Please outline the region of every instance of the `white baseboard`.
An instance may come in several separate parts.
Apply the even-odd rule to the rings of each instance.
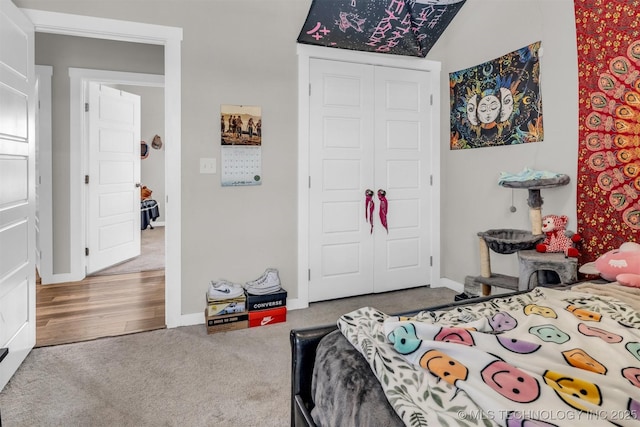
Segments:
[[[434,287],[445,287],[457,292],[464,292],[464,284],[455,281],[444,277],[441,277],[439,283],[437,286],[431,286]]]
[[[294,310],[308,308],[309,306],[308,302],[305,303],[305,302],[298,298],[294,298],[296,299],[289,299],[287,302],[287,310]]]
[[[63,283],[70,282],[75,282],[80,281],[84,279],[84,277],[80,277],[77,275],[70,273],[63,273],[59,274],[45,275],[41,276],[41,285],[47,285]]]
[[[180,318],[180,324],[174,327],[184,326],[188,326],[195,325],[204,324],[204,313],[193,313],[189,314],[183,315]],[[294,310],[299,309],[308,308],[308,304],[304,305],[299,299],[292,299],[287,301],[287,310]]]
[[[189,326],[193,325],[204,324],[204,308],[203,311],[199,313],[195,313],[183,315],[180,318],[180,324],[177,326]]]
[[[180,326],[186,326],[204,324],[204,313],[191,313],[193,314],[182,315],[180,319]],[[464,292],[464,284],[455,281],[447,278],[440,278],[439,283],[431,286],[432,288],[445,287],[457,292]],[[287,310],[294,310],[308,308],[309,304],[305,304],[301,299],[296,298],[287,300]]]

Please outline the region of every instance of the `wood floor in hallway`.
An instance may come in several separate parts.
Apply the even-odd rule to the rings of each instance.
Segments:
[[[87,277],[83,281],[48,285],[36,284],[36,347],[62,344],[165,328],[165,278],[163,269],[136,273]]]

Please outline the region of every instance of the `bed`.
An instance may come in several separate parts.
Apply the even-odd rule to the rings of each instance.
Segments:
[[[141,201],[141,230],[145,230],[148,228],[154,229],[151,221],[155,221],[160,217],[158,204],[156,200],[152,199],[146,199]]]
[[[587,422],[593,425],[640,425],[640,290],[612,285],[575,286],[571,291],[539,287],[528,291],[466,300],[414,312],[390,315],[367,306],[345,314],[333,325],[291,330],[290,336],[292,355],[291,426],[509,426],[561,426]]]

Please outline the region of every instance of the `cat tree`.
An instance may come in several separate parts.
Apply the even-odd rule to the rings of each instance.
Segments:
[[[547,270],[556,272],[564,284],[576,281],[577,277],[577,260],[573,258],[565,258],[564,253],[539,253],[534,249],[537,244],[543,241],[545,236],[542,232],[542,210],[543,200],[541,196],[541,190],[563,186],[569,183],[570,177],[563,174],[550,178],[543,178],[520,181],[503,181],[499,184],[508,189],[528,189],[528,197],[529,215],[531,223],[531,231],[511,229],[494,229],[478,233],[481,270],[480,276],[468,278],[475,284],[481,285],[483,295],[490,295],[492,286],[516,290],[525,290],[529,288],[530,277],[534,272]],[[520,276],[516,277],[491,272],[490,251],[500,254],[509,254],[518,253]]]

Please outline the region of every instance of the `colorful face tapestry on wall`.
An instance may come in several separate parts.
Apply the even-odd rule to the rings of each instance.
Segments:
[[[488,62],[463,70],[450,73],[451,133],[451,150],[510,145],[543,141],[542,104],[539,82],[539,57],[540,41]]]
[[[317,45],[362,51],[424,57],[432,47],[463,5],[466,0],[313,0],[307,18],[297,39],[298,43]]]

